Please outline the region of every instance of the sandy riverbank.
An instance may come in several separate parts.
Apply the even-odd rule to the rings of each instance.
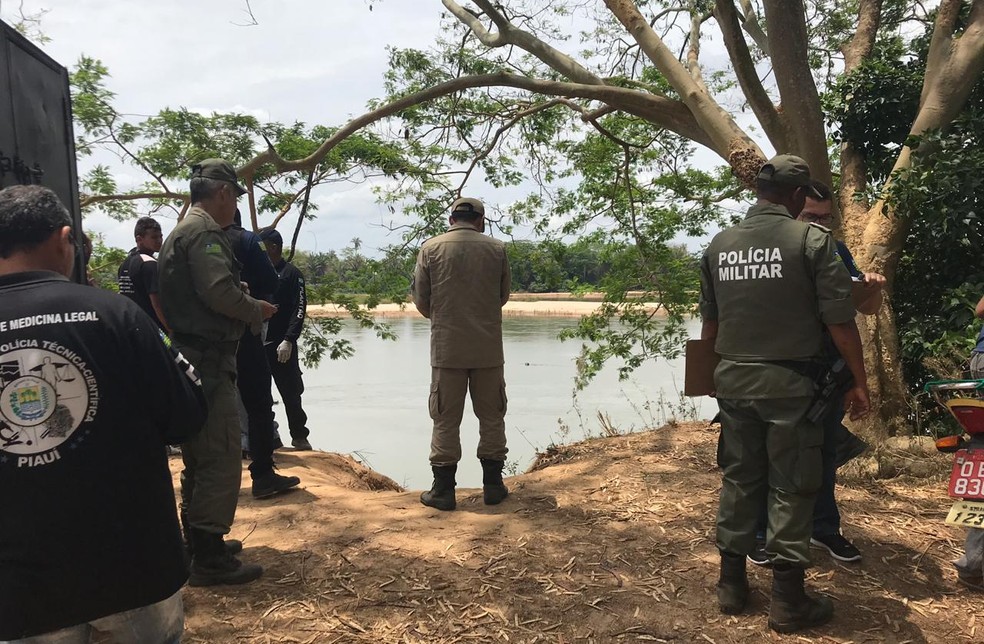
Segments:
[[[503,315],[509,317],[541,316],[546,317],[580,317],[593,313],[601,307],[601,294],[586,294],[575,299],[561,299],[572,297],[568,293],[555,293],[533,294],[520,293],[513,296],[503,308]],[[384,303],[372,310],[375,317],[387,318],[410,317],[422,317],[411,303],[402,304]],[[308,317],[348,317],[348,311],[332,304],[322,306],[318,305],[307,306]],[[658,308],[658,303],[646,303],[647,308],[654,310]]]

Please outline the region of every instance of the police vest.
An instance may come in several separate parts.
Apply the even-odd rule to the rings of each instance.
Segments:
[[[808,257],[807,242],[809,234],[825,234],[791,218],[783,211],[752,214],[737,226],[717,234],[706,252],[718,314],[717,353],[726,359],[739,361],[804,360],[821,355],[823,326],[818,309],[812,262]]]

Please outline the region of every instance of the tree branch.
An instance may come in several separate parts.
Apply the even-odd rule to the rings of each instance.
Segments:
[[[764,0],[767,27],[774,50],[783,54],[772,58],[774,72],[782,103],[783,119],[788,128],[790,149],[779,151],[799,154],[809,163],[813,177],[828,184],[832,181],[823,116],[818,93],[808,58],[808,38],[803,0]]]
[[[165,192],[142,192],[140,193],[135,193],[104,195],[91,195],[85,196],[80,199],[80,207],[84,208],[89,206],[112,201],[127,201],[169,199],[178,200],[188,202],[191,196],[187,193]]]
[[[710,147],[727,161],[743,182],[750,182],[757,172],[764,157],[760,149],[708,93],[703,91],[644,18],[632,0],[605,0],[606,5],[638,43],[642,50],[677,92],[705,134],[714,144]]]
[[[715,16],[720,29],[739,84],[752,110],[772,144],[776,150],[790,150],[790,136],[785,124],[760,80],[745,39],[741,32],[738,14],[733,0],[717,0],[714,11]]]
[[[762,27],[754,8],[749,0],[741,0],[743,16],[742,27],[749,35],[753,41],[763,52],[767,56],[771,56],[771,48],[768,37]]]
[[[442,0],[445,7],[460,21],[471,29],[483,44],[490,47],[499,47],[507,45],[514,45],[528,52],[556,71],[574,82],[592,85],[604,84],[602,79],[592,73],[569,56],[549,45],[528,32],[517,28],[488,0],[473,0],[496,25],[499,31],[498,35],[493,36],[487,31],[476,16],[452,0]]]
[[[397,114],[410,107],[466,89],[499,86],[521,89],[545,95],[596,100],[649,121],[718,152],[713,142],[701,128],[685,105],[679,101],[634,90],[604,85],[588,85],[535,79],[504,72],[491,74],[461,77],[428,88],[389,103],[355,118],[338,130],[309,156],[294,160],[283,159],[276,150],[269,148],[238,169],[239,176],[249,176],[264,164],[271,164],[278,172],[307,171],[316,165],[339,143],[358,130],[380,120]],[[722,156],[727,158],[727,147]]]
[[[858,12],[858,26],[850,40],[846,42],[843,48],[844,60],[844,73],[847,74],[851,72],[866,58],[870,55],[880,26],[881,18],[882,0],[860,0]]]

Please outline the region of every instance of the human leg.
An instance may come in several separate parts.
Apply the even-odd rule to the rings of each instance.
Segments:
[[[984,589],[984,529],[976,528],[970,528],[965,539],[964,553],[954,564],[958,574],[958,581],[964,585],[977,589]]]
[[[457,506],[454,494],[456,469],[461,457],[460,428],[468,382],[468,370],[461,369],[432,368],[432,376],[428,407],[433,423],[430,457],[430,461],[434,478],[431,490],[423,492],[420,497],[423,504],[445,511],[452,510]]]
[[[828,598],[808,596],[804,587],[804,570],[810,565],[809,546],[815,497],[822,480],[822,465],[823,427],[804,418],[812,399],[803,397],[761,401],[761,405],[768,408],[767,444],[769,457],[769,523],[767,535],[767,550],[773,559],[773,582],[769,621],[770,628],[781,633],[793,632],[829,621],[833,614],[833,606]]]
[[[184,622],[183,609],[180,591],[170,597],[154,604],[118,613],[94,620],[89,623],[72,626],[52,632],[20,639],[0,641],[0,644],[89,644],[94,632],[109,636],[112,642],[119,644],[128,644],[132,642],[151,644],[180,644]]]
[[[298,357],[296,350],[291,352],[290,358],[284,363],[280,363],[277,358],[275,345],[269,344],[266,348],[267,360],[274,380],[280,395],[288,421],[288,427],[292,440],[300,443],[307,442],[310,432],[306,426],[307,416],[302,407],[302,395],[304,391],[304,385]]]
[[[179,644],[184,626],[184,615],[180,589],[174,595],[157,603],[95,620],[91,623],[96,631],[110,635],[113,641],[121,643],[136,642],[151,644]]]
[[[822,481],[814,507],[811,545],[827,550],[834,559],[846,562],[861,561],[861,555],[857,548],[841,534],[841,518],[835,495],[838,452],[842,437],[844,411],[842,405],[837,405],[821,420],[824,434],[822,450]]]
[[[721,557],[720,575],[717,588],[720,611],[725,614],[737,614],[743,611],[747,603],[749,592],[744,561],[754,546],[756,518],[765,499],[767,458],[765,447],[765,425],[747,401],[719,399],[722,429],[719,440],[718,461],[723,471],[717,526],[717,544]]]
[[[802,567],[810,566],[809,546],[815,500],[822,481],[822,461],[823,429],[821,425],[809,422],[805,418],[811,399],[804,397],[777,399],[761,402],[768,405],[770,424],[767,432],[769,497],[769,522],[767,536],[767,551],[772,555],[774,563],[783,562]]]
[[[240,341],[236,357],[237,365],[237,386],[240,398],[246,410],[251,463],[249,469],[253,479],[273,470],[273,425],[275,416],[273,410],[273,400],[271,390],[272,380],[270,370],[260,337],[247,332]]]
[[[477,451],[483,470],[483,500],[486,505],[495,505],[501,503],[508,495],[508,489],[501,478],[507,452],[504,418],[507,408],[503,366],[494,368],[475,369],[469,370],[469,389],[474,411],[479,421],[479,441]]]

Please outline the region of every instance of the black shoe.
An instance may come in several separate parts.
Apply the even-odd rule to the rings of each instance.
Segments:
[[[765,549],[766,543],[764,539],[756,538],[754,547],[752,552],[747,555],[747,560],[753,564],[760,566],[767,567],[772,565],[771,557],[768,554]]]
[[[811,538],[811,546],[826,549],[834,559],[844,562],[856,562],[861,560],[862,556],[858,549],[850,542],[840,534],[816,537]]]
[[[742,613],[746,608],[749,596],[749,587],[746,572],[745,558],[739,555],[721,551],[721,562],[720,577],[717,586],[717,592],[720,613],[728,615],[736,615]]]
[[[307,438],[295,438],[297,439],[292,439],[291,443],[295,451],[311,451],[313,448],[311,444]]]
[[[869,449],[869,445],[863,440],[849,431],[845,430],[843,439],[838,441],[834,461],[835,468],[839,468],[851,460],[859,456]]]
[[[237,585],[251,582],[259,578],[263,572],[262,566],[254,564],[244,564],[237,558],[228,552],[228,545],[224,543],[221,535],[191,528],[190,532],[195,552],[191,563],[189,581],[189,586]]]
[[[193,556],[188,583],[191,586],[198,587],[220,585],[238,585],[252,582],[262,576],[263,568],[256,564],[245,564],[234,556],[224,552],[222,556],[205,559]]]
[[[419,497],[422,504],[444,511],[451,511],[456,508],[455,487],[456,483],[455,479],[456,465],[449,466],[432,466],[432,471],[434,478],[431,490],[423,492]]]
[[[486,505],[496,505],[500,503],[507,497],[509,492],[502,479],[502,472],[504,465],[504,461],[497,461],[486,459],[480,459],[483,471],[483,500]]]
[[[791,633],[824,624],[832,618],[834,610],[831,600],[826,597],[816,597],[806,594],[804,586],[804,570],[800,567],[794,567],[788,564],[773,566],[773,580],[772,597],[768,621],[769,628],[779,633]]]
[[[299,485],[300,479],[295,476],[282,476],[271,470],[271,471],[254,479],[252,483],[252,493],[253,497],[258,499],[267,498],[294,488]]]

